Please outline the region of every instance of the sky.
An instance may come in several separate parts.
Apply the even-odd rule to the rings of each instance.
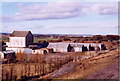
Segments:
[[[21,1],[16,2],[11,0],[7,1],[7,0],[6,1],[2,1],[1,6],[0,4],[1,10],[0,17],[2,17],[2,21],[0,24],[2,27],[1,32],[6,33],[10,33],[16,30],[17,31],[32,31],[32,33],[39,34],[92,34],[96,35],[101,34],[101,35],[114,34],[118,34],[118,1],[116,0],[108,0],[104,1],[100,0],[92,1],[85,0],[79,1],[71,0],[67,1],[63,0],[51,0],[53,1],[48,0],[35,2],[31,1],[27,2]]]

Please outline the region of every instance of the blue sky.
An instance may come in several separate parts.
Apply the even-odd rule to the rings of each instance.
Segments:
[[[0,15],[2,18],[2,32],[10,33],[15,30],[26,31],[32,31],[32,33],[45,34],[95,34],[93,35],[98,34],[104,35],[109,34],[118,34],[118,4],[117,0],[113,2],[112,0],[110,1],[112,2],[106,1],[108,2],[99,2],[98,0],[95,2],[88,2],[87,1],[77,2],[74,1],[68,2],[69,1],[63,2],[63,0],[59,0],[55,2],[50,2],[46,0],[45,2],[6,2],[2,2],[2,11],[0,14]]]

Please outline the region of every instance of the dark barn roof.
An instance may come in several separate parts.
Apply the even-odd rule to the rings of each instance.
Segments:
[[[35,47],[40,46],[42,48],[47,47],[49,43],[33,43],[28,46],[30,47]]]
[[[13,31],[13,33],[9,36],[14,37],[25,37],[29,34],[27,33],[32,33],[29,31]]]

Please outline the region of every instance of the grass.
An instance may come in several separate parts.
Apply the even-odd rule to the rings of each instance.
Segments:
[[[71,72],[61,76],[56,77],[55,79],[86,79],[88,75],[92,75],[92,74],[105,68],[106,67],[107,67],[113,63],[117,62],[112,60],[114,59],[112,58],[116,58],[118,56],[118,52],[119,51],[116,50],[112,51],[106,54],[102,54],[102,55],[86,60],[88,59],[80,61],[80,62],[84,64],[84,66],[78,65],[75,69],[74,68],[72,72],[71,70]]]
[[[56,40],[60,40],[57,38],[40,38],[34,37],[34,42],[43,41],[47,41],[54,40],[52,41]]]

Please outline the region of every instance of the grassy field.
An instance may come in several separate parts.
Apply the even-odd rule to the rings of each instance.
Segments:
[[[60,40],[57,38],[40,38],[34,37],[34,42],[42,41],[46,41],[55,40]]]

